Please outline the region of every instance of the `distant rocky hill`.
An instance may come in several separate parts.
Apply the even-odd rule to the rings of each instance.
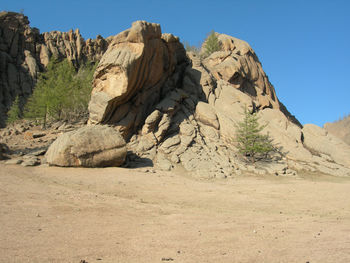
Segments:
[[[52,55],[67,58],[77,67],[86,60],[91,60],[95,61],[100,59],[107,48],[109,40],[103,39],[100,35],[95,39],[89,39],[85,41],[80,34],[78,29],[74,31],[64,32],[54,31],[41,34],[37,28],[30,28],[28,18],[24,15],[12,12],[0,12],[0,77],[0,127],[4,126],[5,115],[17,95],[23,103],[32,92],[39,72],[42,72]]]
[[[331,123],[326,123],[324,126],[324,127],[328,132],[337,137],[341,139],[345,142],[350,145],[350,115],[348,115],[348,116],[338,121]]]

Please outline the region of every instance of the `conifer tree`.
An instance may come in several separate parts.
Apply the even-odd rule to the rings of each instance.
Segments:
[[[214,52],[219,51],[222,49],[221,44],[214,30],[212,30],[209,34],[206,40],[205,39],[204,48],[204,54],[206,57],[213,53]]]
[[[16,96],[15,100],[14,100],[10,109],[7,114],[7,119],[6,124],[8,124],[12,123],[21,118],[21,112],[19,104],[19,96]]]
[[[72,64],[67,60],[60,61],[56,58],[52,58],[49,63],[45,72],[40,75],[32,95],[28,100],[25,110],[25,118],[37,119],[43,122],[43,127],[46,127],[47,120],[71,119],[87,113],[87,108],[90,97],[92,87],[91,84],[93,73],[95,69],[94,63],[87,63],[84,67],[83,65],[77,74],[76,71]]]
[[[44,128],[46,125],[48,118],[57,119],[61,119],[64,108],[69,108],[72,99],[70,94],[74,85],[73,77],[75,73],[74,67],[66,60],[60,61],[56,58],[53,57],[50,61],[45,72],[40,75],[32,95],[28,100],[25,110],[25,118],[30,118],[42,120]]]
[[[256,113],[251,112],[245,108],[244,115],[244,119],[236,125],[236,136],[237,146],[239,153],[246,157],[250,162],[254,163],[258,159],[267,159],[269,153],[274,151],[275,148],[269,135],[264,135],[260,133],[267,125],[259,125],[258,120],[259,119]]]

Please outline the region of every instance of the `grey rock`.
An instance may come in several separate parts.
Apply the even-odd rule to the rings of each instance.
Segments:
[[[21,165],[26,167],[29,166],[36,166],[40,164],[40,160],[38,158],[34,157],[29,157],[31,158],[26,158],[22,161],[24,162],[21,162]]]

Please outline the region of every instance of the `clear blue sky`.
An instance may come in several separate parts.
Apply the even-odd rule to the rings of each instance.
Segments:
[[[95,38],[98,33],[105,37],[116,34],[130,27],[131,23],[136,20],[144,20],[161,24],[162,31],[174,34],[194,45],[199,44],[212,29],[247,41],[256,52],[271,82],[275,87],[278,97],[286,106],[303,124],[312,123],[322,126],[325,122],[337,120],[350,112],[350,87],[348,79],[350,78],[350,0],[295,0],[289,1],[277,0],[223,1],[225,0],[179,1],[150,1],[76,0],[45,1],[41,0],[3,0],[0,4],[0,10],[23,12],[29,17],[32,27],[37,27],[42,32],[55,30],[64,31],[79,28],[84,38]]]

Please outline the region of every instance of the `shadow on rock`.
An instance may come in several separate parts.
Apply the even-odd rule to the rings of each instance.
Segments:
[[[128,168],[138,168],[149,167],[153,167],[153,162],[151,159],[147,158],[140,157],[134,153],[130,151],[128,151],[124,165],[121,167]]]

